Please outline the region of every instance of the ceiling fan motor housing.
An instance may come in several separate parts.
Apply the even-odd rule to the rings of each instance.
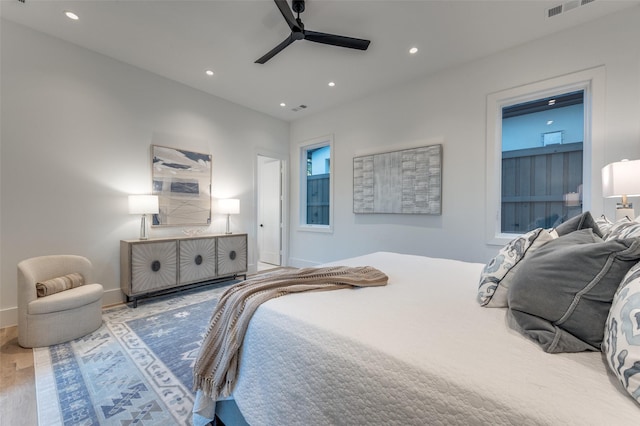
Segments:
[[[305,8],[305,1],[303,0],[293,0],[292,3],[292,10],[298,14],[304,12]]]

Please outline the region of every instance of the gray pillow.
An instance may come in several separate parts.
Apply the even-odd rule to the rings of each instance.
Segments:
[[[627,272],[640,258],[640,239],[613,240],[605,242],[590,229],[583,229],[558,238],[545,244],[526,258],[513,278],[508,294],[508,322],[510,326],[535,341],[547,352],[575,352],[587,350],[599,351],[603,339],[604,327],[615,291]]]
[[[575,231],[585,229],[592,229],[595,235],[602,238],[603,235],[598,225],[593,217],[589,211],[577,216],[573,217],[556,227],[555,230],[559,236],[563,236]]]

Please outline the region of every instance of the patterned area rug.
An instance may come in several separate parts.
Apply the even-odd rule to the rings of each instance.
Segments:
[[[192,390],[192,368],[212,313],[218,298],[233,280],[221,284],[152,299],[141,300],[135,309],[125,305],[105,310],[103,314],[103,325],[91,334],[67,343],[34,350],[39,425],[191,425],[191,413],[194,397]]]

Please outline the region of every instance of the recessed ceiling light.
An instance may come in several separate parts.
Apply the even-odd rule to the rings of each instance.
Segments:
[[[64,13],[69,19],[74,20],[79,20],[79,16],[75,13],[71,11],[65,11]]]
[[[282,107],[286,107],[286,105],[283,101],[282,103],[280,103],[281,108]]]
[[[211,70],[207,70],[205,71],[206,75],[211,76],[215,75],[213,74],[215,73]]]
[[[418,52],[418,48],[417,47],[413,47],[409,49],[409,53],[412,55],[417,53]]]
[[[328,83],[329,88],[330,87],[334,87],[335,86],[335,82],[332,81]]]
[[[552,120],[548,120],[546,124],[549,125],[551,125],[555,122]]]

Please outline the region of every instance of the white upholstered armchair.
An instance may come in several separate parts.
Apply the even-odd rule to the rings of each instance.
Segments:
[[[102,323],[102,306],[103,288],[101,284],[93,283],[92,264],[86,257],[72,255],[52,255],[31,258],[22,261],[17,265],[18,281],[18,343],[24,347],[43,347],[69,341],[87,334],[99,328]],[[61,291],[42,297],[38,297],[36,284],[48,280],[77,273],[82,276],[83,285]]]

